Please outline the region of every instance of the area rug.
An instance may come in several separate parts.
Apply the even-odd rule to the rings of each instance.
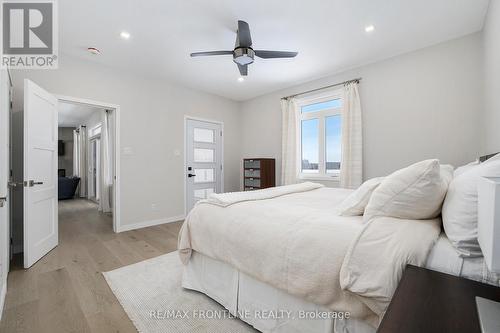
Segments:
[[[164,332],[194,332],[235,333],[258,332],[250,326],[238,319],[231,316],[227,310],[204,294],[194,291],[186,290],[181,287],[182,265],[176,251],[164,255],[127,266],[108,272],[103,273],[108,284],[129,317],[139,332],[143,333]]]

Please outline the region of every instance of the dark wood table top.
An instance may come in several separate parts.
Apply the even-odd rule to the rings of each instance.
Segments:
[[[414,266],[408,264],[392,300],[377,332],[382,333],[402,332],[406,333],[419,332],[431,333],[435,332],[444,333],[468,333],[481,332],[475,297],[478,296],[500,302],[500,288],[486,284]]]

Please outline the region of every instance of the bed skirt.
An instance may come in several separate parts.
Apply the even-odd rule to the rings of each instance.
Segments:
[[[268,333],[300,332],[307,333],[374,333],[376,329],[363,321],[351,318],[346,319],[346,314],[333,312],[323,307],[290,295],[265,283],[259,281],[239,271],[227,264],[194,251],[183,273],[182,286],[187,289],[195,290],[205,294],[219,303],[234,316],[238,317],[261,332]]]

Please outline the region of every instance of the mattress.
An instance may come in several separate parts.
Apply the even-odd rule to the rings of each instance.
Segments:
[[[490,284],[500,286],[500,275],[489,271],[486,265],[483,257],[474,257],[470,258],[460,256],[451,243],[443,231],[429,254],[425,267],[436,271]]]

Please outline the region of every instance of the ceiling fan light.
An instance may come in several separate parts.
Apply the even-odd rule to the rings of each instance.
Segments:
[[[244,55],[234,58],[234,61],[239,64],[242,65],[247,65],[253,63],[254,59],[247,55]]]
[[[236,48],[233,54],[233,58],[234,62],[240,65],[244,66],[253,63],[254,59],[254,51],[250,48]]]

